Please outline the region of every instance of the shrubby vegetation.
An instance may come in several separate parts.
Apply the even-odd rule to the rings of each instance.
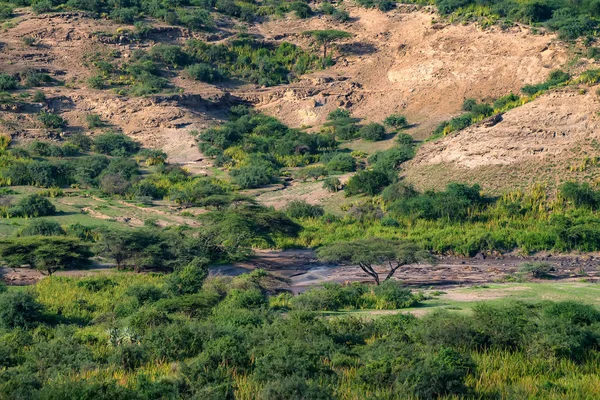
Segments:
[[[507,25],[514,21],[537,26],[544,26],[552,31],[556,31],[562,39],[575,39],[579,37],[588,35],[592,36],[597,28],[600,15],[595,4],[591,2],[584,2],[573,4],[565,0],[553,1],[542,1],[534,3],[525,3],[513,2],[508,0],[498,1],[485,0],[476,2],[472,0],[435,0],[438,10],[443,15],[452,15],[455,19],[470,20],[479,20],[487,24],[493,23],[499,19],[503,19]]]
[[[550,89],[568,83],[571,77],[569,74],[560,70],[556,70],[551,72],[548,78],[545,82],[534,85],[526,85],[520,90],[526,95],[522,97],[512,93],[494,100],[493,104],[478,103],[476,99],[465,99],[462,109],[464,113],[448,121],[441,122],[432,134],[434,138],[464,129],[471,125],[481,121],[485,118],[494,116],[497,117],[503,113],[511,109],[522,105],[532,100],[537,96]],[[576,80],[576,83],[594,84],[600,80],[600,74],[594,70],[590,70],[583,73],[581,77]]]
[[[167,79],[168,71],[183,71],[188,78],[209,83],[217,83],[227,79],[239,79],[265,86],[271,86],[290,82],[297,76],[319,67],[318,57],[292,44],[285,42],[276,45],[257,40],[246,34],[240,34],[223,44],[212,44],[196,39],[190,39],[183,46],[160,44],[151,47],[149,51],[136,50],[128,60],[121,60],[118,54],[95,53],[88,57],[88,62],[98,73],[87,82],[90,87],[100,89],[113,86],[118,93],[140,96],[153,94],[172,89]]]
[[[384,188],[379,195],[358,201],[349,208],[347,214],[340,218],[307,219],[302,221],[304,228],[297,240],[280,240],[280,246],[316,246],[369,237],[392,238],[409,240],[435,253],[473,256],[480,252],[511,251],[517,249],[526,253],[546,250],[561,251],[595,251],[600,249],[600,237],[596,233],[600,228],[595,199],[599,192],[587,185],[569,182],[560,187],[557,195],[539,186],[535,186],[527,191],[517,190],[498,197],[485,196],[476,185],[450,184],[444,191],[430,191],[422,193],[400,181]]]
[[[309,134],[303,131],[289,128],[274,118],[251,111],[245,108],[234,108],[230,121],[218,127],[210,128],[202,132],[198,136],[200,149],[204,154],[215,158],[215,165],[230,168],[230,173],[234,182],[242,188],[254,188],[275,182],[278,178],[280,168],[309,164],[317,160],[319,153],[337,148],[337,144],[333,136],[325,134]]]
[[[301,398],[308,395],[312,399],[364,398],[368,392],[392,399],[399,393],[421,398],[483,397],[491,393],[507,394],[508,388],[525,396],[549,397],[567,390],[574,397],[595,396],[600,314],[595,308],[571,302],[528,304],[518,302],[476,306],[471,315],[440,311],[418,318],[406,313],[368,318],[349,316],[320,317],[321,310],[416,306],[423,298],[391,280],[375,288],[360,284],[329,285],[295,296],[273,293],[274,278],[259,270],[237,278],[209,278],[186,267],[170,276],[118,274],[97,276],[78,279],[54,277],[25,290],[5,290],[0,295],[0,345],[3,367],[0,373],[0,396],[8,398],[72,398],[76,397],[153,399],[158,395],[167,398]],[[560,389],[544,381],[551,378],[548,370],[566,377],[588,375],[587,381],[562,379]]]

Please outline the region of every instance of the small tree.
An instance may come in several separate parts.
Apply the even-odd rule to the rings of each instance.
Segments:
[[[313,30],[311,31],[306,31],[302,34],[309,36],[313,37],[313,38],[319,46],[323,46],[323,58],[326,59],[327,55],[327,49],[330,44],[342,39],[349,38],[353,36],[351,33],[343,31],[337,30]]]
[[[318,257],[321,261],[342,264],[357,265],[368,275],[372,277],[377,285],[381,284],[379,273],[374,268],[375,265],[386,265],[388,268],[384,281],[391,279],[399,268],[405,265],[417,263],[421,261],[433,262],[433,259],[429,253],[421,249],[413,243],[390,239],[374,238],[357,240],[350,242],[343,242],[330,245],[320,248],[317,252]]]
[[[384,119],[383,123],[385,125],[395,129],[403,129],[407,127],[408,123],[407,119],[403,116],[398,114],[392,114]]]
[[[337,192],[342,189],[342,184],[340,180],[335,177],[331,177],[326,179],[323,182],[323,188],[330,192]]]
[[[385,129],[381,124],[375,123],[370,123],[360,128],[359,133],[360,137],[365,140],[370,141],[378,141],[384,139],[386,134]]]
[[[76,238],[53,236],[32,236],[6,239],[0,241],[0,258],[10,267],[20,267],[25,265],[38,270],[44,274],[51,275],[58,270],[63,268],[81,266],[87,264],[92,254],[87,245],[83,244]]]

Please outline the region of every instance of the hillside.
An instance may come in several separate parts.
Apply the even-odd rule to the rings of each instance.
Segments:
[[[527,104],[509,111],[502,116],[502,121],[491,127],[479,124],[422,146],[414,159],[405,166],[406,179],[424,188],[437,188],[455,180],[480,184],[487,190],[492,190],[497,193],[515,187],[526,188],[536,183],[548,184],[554,186],[570,179],[577,179],[597,183],[598,173],[596,155],[599,149],[600,131],[600,120],[597,113],[600,102],[597,93],[597,87],[583,88],[557,89]]]
[[[214,36],[191,32],[183,28],[156,24],[146,39],[133,40],[127,34],[134,27],[86,17],[84,13],[63,13],[39,16],[27,11],[20,11],[17,25],[6,30],[2,36],[3,47],[0,62],[4,71],[14,73],[30,68],[41,70],[67,84],[42,88],[50,100],[49,108],[61,114],[73,129],[84,126],[84,115],[97,113],[111,125],[149,146],[165,150],[174,162],[190,162],[201,158],[188,132],[203,128],[223,118],[227,105],[240,101],[247,101],[293,127],[308,126],[319,127],[329,112],[340,106],[349,109],[354,116],[371,121],[380,121],[391,113],[404,113],[416,126],[409,132],[418,138],[425,138],[439,122],[457,113],[464,98],[469,97],[484,99],[495,98],[528,84],[542,81],[549,71],[564,64],[568,58],[568,51],[550,35],[531,35],[527,27],[517,26],[503,31],[497,28],[483,30],[475,25],[454,25],[432,22],[436,16],[430,12],[407,7],[387,13],[348,6],[351,19],[341,25],[321,16],[300,20],[290,16],[251,26],[248,32],[269,42],[289,41],[310,49],[311,42],[299,33],[308,29],[340,28],[353,33],[355,37],[340,44],[336,66],[304,75],[294,82],[269,88],[246,84],[208,84],[192,81],[172,72],[168,80],[182,93],[135,98],[116,95],[110,91],[92,89],[85,83],[93,74],[89,57],[96,53],[119,52],[121,59],[128,59],[136,49],[148,49],[159,43],[182,44],[192,37],[222,40],[234,33],[230,25],[223,23]],[[44,134],[28,115],[3,112],[2,132],[21,138],[30,138]],[[33,37],[37,44],[33,46],[23,45],[23,39]]]

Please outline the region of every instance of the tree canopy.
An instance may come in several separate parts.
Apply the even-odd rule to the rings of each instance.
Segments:
[[[320,248],[316,253],[321,261],[342,264],[353,265],[357,265],[366,273],[373,278],[378,286],[380,283],[379,272],[375,270],[374,266],[379,265],[385,265],[388,269],[384,281],[391,279],[398,269],[405,265],[417,263],[423,261],[432,262],[433,260],[429,253],[421,249],[413,243],[390,239],[374,238],[370,238],[346,242],[340,242]]]
[[[323,58],[325,59],[327,56],[327,47],[329,44],[339,40],[349,38],[353,36],[353,34],[345,31],[337,30],[312,30],[303,32],[304,35],[313,37],[317,44],[323,46]]]

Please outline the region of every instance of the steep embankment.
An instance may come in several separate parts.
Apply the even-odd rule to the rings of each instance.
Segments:
[[[501,122],[491,127],[485,127],[482,123],[422,146],[415,157],[405,168],[407,180],[423,188],[439,188],[452,181],[479,183],[485,188],[494,191],[517,187],[525,187],[537,182],[553,185],[569,179],[579,179],[595,181],[599,175],[596,159],[600,146],[600,119],[597,114],[600,103],[595,88],[579,88],[570,87],[552,91],[529,103],[505,113]]]

